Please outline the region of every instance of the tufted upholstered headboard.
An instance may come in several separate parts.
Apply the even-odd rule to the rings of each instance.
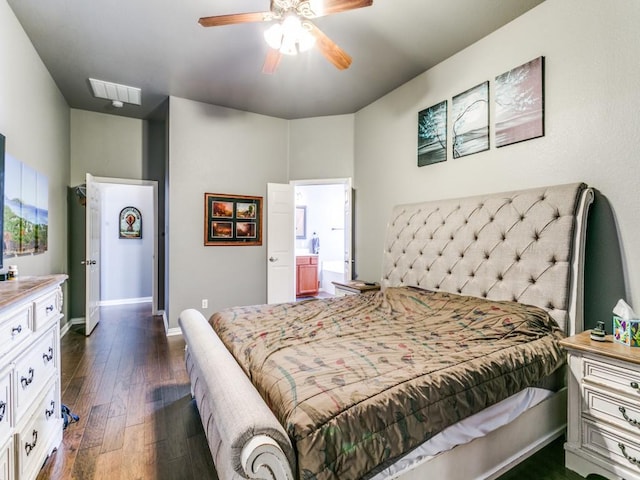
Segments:
[[[392,286],[411,286],[500,300],[516,301],[544,308],[569,335],[583,331],[582,302],[584,247],[587,210],[593,199],[593,190],[580,183],[510,192],[397,206],[393,209],[384,247],[381,288]]]

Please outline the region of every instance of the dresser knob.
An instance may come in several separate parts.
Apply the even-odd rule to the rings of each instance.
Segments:
[[[633,381],[631,382],[630,383],[631,388],[636,389],[636,390],[640,388],[640,384],[639,386],[638,382]]]

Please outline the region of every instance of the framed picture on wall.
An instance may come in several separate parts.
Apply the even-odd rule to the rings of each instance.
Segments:
[[[306,206],[295,206],[295,229],[296,239],[306,239]]]
[[[251,246],[262,245],[262,197],[211,193],[204,193],[204,246]]]
[[[489,149],[489,81],[480,84],[452,98],[452,130],[453,158],[457,158]]]
[[[541,56],[496,77],[495,82],[495,124],[496,146],[500,147],[527,140],[544,136],[544,57]]]
[[[142,238],[142,216],[140,210],[133,206],[129,206],[122,209],[119,215],[119,238],[126,239],[138,239]]]
[[[447,100],[420,111],[418,115],[418,167],[446,161],[447,155]]]

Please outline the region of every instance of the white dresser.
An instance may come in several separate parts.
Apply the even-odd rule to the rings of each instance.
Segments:
[[[46,457],[61,443],[63,426],[60,407],[60,321],[63,301],[61,285],[66,279],[67,275],[51,275],[38,277],[26,277],[0,282],[0,480],[19,479],[35,479]]]
[[[606,337],[606,342],[591,341],[588,331],[561,341],[568,352],[569,375],[568,420],[568,432],[565,447],[566,467],[585,477],[592,473],[611,479],[640,480],[640,348],[633,348],[613,342],[611,336]]]

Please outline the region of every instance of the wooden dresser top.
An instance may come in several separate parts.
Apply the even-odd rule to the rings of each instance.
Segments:
[[[27,297],[44,288],[62,283],[69,277],[65,274],[53,274],[55,275],[37,276],[21,276],[16,279],[3,281],[0,282],[0,308],[3,308],[15,302]]]
[[[622,344],[614,342],[612,335],[607,335],[604,342],[595,341],[590,339],[590,331],[586,331],[579,334],[563,339],[560,343],[564,348],[590,353],[592,353],[636,364],[640,364],[640,348],[636,347],[632,347]]]

